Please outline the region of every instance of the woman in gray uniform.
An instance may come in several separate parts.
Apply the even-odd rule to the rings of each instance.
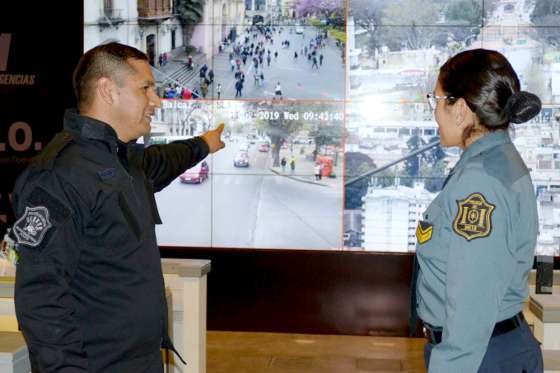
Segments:
[[[441,146],[460,146],[464,152],[446,180],[442,191],[426,210],[417,228],[417,262],[419,267],[413,292],[413,305],[423,323],[426,338],[425,359],[429,373],[473,372],[543,372],[542,353],[521,312],[528,293],[528,274],[532,266],[538,227],[536,200],[529,172],[511,141],[508,131],[510,123],[523,123],[537,115],[541,107],[540,98],[530,93],[521,91],[518,77],[505,57],[496,51],[477,49],[460,53],[450,59],[441,67],[434,93],[426,95],[439,127]]]

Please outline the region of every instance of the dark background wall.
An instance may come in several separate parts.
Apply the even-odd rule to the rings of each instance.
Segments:
[[[162,255],[168,257],[203,258],[212,259],[212,270],[209,276],[208,301],[208,328],[215,330],[263,331],[405,336],[409,307],[408,298],[411,268],[411,255],[326,251],[210,249],[182,248],[162,248]],[[70,76],[83,50],[82,32],[83,28],[82,1],[73,1],[60,3],[35,1],[29,2],[4,3],[0,16],[0,34],[9,34],[11,39],[6,71],[0,71],[0,133],[0,235],[14,221],[9,198],[16,176],[36,153],[36,144],[46,145],[53,135],[62,128],[62,119],[65,108],[75,106]],[[19,84],[4,84],[8,81],[19,81]],[[9,142],[9,133],[15,133],[13,139]],[[27,125],[32,131],[24,134]]]
[[[2,3],[0,14],[0,33],[4,38],[9,35],[10,41],[9,48],[0,50],[3,59],[7,57],[7,68],[0,72],[0,235],[4,233],[7,223],[14,223],[9,198],[16,176],[36,153],[36,145],[45,146],[55,133],[61,129],[64,109],[74,105],[71,77],[72,72],[82,52],[82,1],[73,1],[61,3],[38,1],[10,1]],[[26,126],[31,127],[31,132],[24,135]],[[10,142],[10,133],[16,134]]]
[[[162,255],[166,257],[212,259],[212,268],[208,278],[208,327],[212,330],[263,331],[335,334],[404,336],[407,332],[409,305],[409,288],[412,263],[412,256],[408,254],[391,254],[297,250],[195,249],[189,248],[161,247]]]

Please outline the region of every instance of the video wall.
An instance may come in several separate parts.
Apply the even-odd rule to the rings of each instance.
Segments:
[[[151,135],[139,140],[147,146],[198,136],[224,121],[226,147],[183,174],[156,196],[163,224],[156,228],[159,245],[277,249],[309,249],[414,252],[416,224],[422,213],[440,191],[446,174],[460,158],[460,149],[428,145],[438,141],[438,128],[425,98],[434,89],[439,67],[451,56],[463,50],[482,47],[503,52],[517,71],[524,89],[536,93],[543,101],[543,111],[531,122],[516,126],[511,137],[530,170],[538,197],[540,233],[537,250],[539,254],[560,255],[560,29],[560,11],[550,12],[551,1],[461,0],[206,0],[203,6],[175,0],[108,0],[84,2],[84,51],[104,42],[116,41],[136,47],[148,55],[162,103],[153,118]],[[426,148],[411,158],[410,153]]]

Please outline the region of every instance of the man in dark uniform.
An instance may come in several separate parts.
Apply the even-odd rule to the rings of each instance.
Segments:
[[[29,348],[33,372],[106,372],[131,373],[163,371],[160,348],[174,349],[167,332],[167,310],[159,252],[156,244],[155,224],[161,224],[153,193],[161,190],[187,169],[195,165],[208,155],[224,147],[220,137],[224,125],[199,137],[145,148],[134,140],[149,133],[151,117],[160,103],[155,91],[155,84],[146,55],[135,49],[115,42],[91,49],[81,59],[74,73],[74,84],[79,109],[65,113],[63,132],[59,133],[19,178],[14,189],[14,206],[17,219],[11,233],[16,242],[20,259],[17,268],[15,292],[16,315]]]

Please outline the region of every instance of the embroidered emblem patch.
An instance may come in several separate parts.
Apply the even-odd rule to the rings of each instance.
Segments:
[[[16,221],[13,228],[13,232],[16,237],[19,244],[27,245],[33,247],[40,245],[46,233],[52,226],[49,217],[49,212],[47,208],[43,206],[39,206],[37,207],[26,207],[24,215]]]
[[[457,201],[458,207],[458,211],[453,223],[453,230],[459,235],[469,241],[474,239],[488,236],[492,229],[492,222],[491,217],[496,205],[489,203],[481,193],[473,193],[465,199]]]
[[[429,223],[424,221],[419,221],[418,224],[416,231],[416,235],[418,243],[423,244],[431,239],[433,230],[433,226]]]

